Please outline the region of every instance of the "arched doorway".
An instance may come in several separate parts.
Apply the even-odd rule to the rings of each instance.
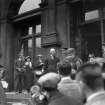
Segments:
[[[23,35],[22,32],[24,32],[24,28],[22,28],[23,26],[21,28],[21,24],[14,22],[14,19],[17,15],[17,17],[21,15],[23,18],[24,14],[18,14],[20,8],[22,4],[23,2],[24,4],[24,0],[3,0],[3,2],[0,1],[1,5],[2,5],[1,9],[2,13],[0,15],[1,16],[0,21],[0,38],[2,58],[0,59],[0,63],[7,68],[9,77],[8,82],[9,80],[9,91],[13,91],[14,85],[14,68],[15,60],[20,49],[19,50],[20,46],[18,45],[20,45],[19,41],[26,43],[28,39],[27,38],[23,39],[23,37],[19,38],[21,37],[19,36],[26,35],[25,32]],[[34,21],[35,17],[34,19],[33,15],[31,19],[30,17],[30,22],[31,20],[32,18]],[[29,21],[29,23],[27,25],[29,27],[31,26]],[[38,13],[39,18],[40,17],[39,20],[42,20]],[[38,24],[40,23],[36,24],[36,25],[40,25]],[[26,25],[26,24],[24,25],[25,27]],[[28,11],[29,12],[32,10]],[[21,20],[20,23],[22,22]],[[25,22],[27,23],[26,20]],[[31,43],[29,46],[30,47]],[[32,36],[31,38],[33,38]],[[39,40],[38,38],[37,40]],[[30,40],[29,42],[31,42]],[[35,11],[36,13],[36,10]]]

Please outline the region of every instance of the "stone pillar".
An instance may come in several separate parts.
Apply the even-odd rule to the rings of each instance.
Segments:
[[[8,71],[9,79],[8,77],[9,81],[8,79],[9,83],[9,90],[13,90],[13,86],[14,74],[14,63],[15,55],[15,51],[16,45],[15,47],[16,39],[15,40],[16,36],[15,37],[16,34],[14,31],[14,29],[11,23],[12,22],[10,22],[6,19],[7,20],[2,20],[0,23],[1,26],[0,31],[0,37],[1,51],[2,56],[0,60],[0,64],[4,66]]]
[[[70,13],[70,4],[66,1],[68,0],[62,0],[58,2],[57,1],[57,6],[56,21],[56,27],[58,36],[61,43],[62,48],[67,48],[71,46],[70,43],[70,38],[71,40],[70,35],[70,30],[71,32],[70,27],[70,18],[71,20]]]
[[[55,0],[50,0],[46,1],[46,0],[41,4],[42,12],[42,35],[43,33],[42,41],[42,45],[43,47],[54,46],[58,46],[59,45],[57,36],[58,36],[56,32],[56,5]]]
[[[56,16],[55,12],[56,12],[55,0],[48,0],[48,32],[49,34],[54,33],[56,33],[56,25],[55,27],[56,23],[56,21],[55,14]]]

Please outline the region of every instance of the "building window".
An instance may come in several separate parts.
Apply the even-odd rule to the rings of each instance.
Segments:
[[[32,27],[29,27],[28,30],[28,35],[32,35],[33,31],[32,33],[33,30]]]
[[[20,51],[23,52],[24,57],[25,56],[30,56],[32,59],[33,57],[34,56],[42,52],[43,52],[41,46],[41,24],[36,24],[38,25],[35,25],[24,27],[26,29],[22,29],[25,30],[24,34],[26,35],[21,35],[20,39],[21,41],[21,47]]]
[[[94,19],[98,19],[99,17],[99,10],[94,10],[92,11],[86,12],[85,15],[85,21],[93,20]]]
[[[41,33],[41,24],[37,25],[36,26],[36,33]]]
[[[41,48],[41,37],[36,38],[36,39],[35,43],[36,41],[36,46],[37,48]]]

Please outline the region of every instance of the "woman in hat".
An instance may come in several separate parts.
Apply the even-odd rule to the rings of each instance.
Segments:
[[[33,87],[34,80],[33,67],[32,66],[31,57],[29,56],[28,55],[25,59],[25,66],[24,64],[25,72],[25,87],[28,92],[30,92],[30,89],[32,85]]]

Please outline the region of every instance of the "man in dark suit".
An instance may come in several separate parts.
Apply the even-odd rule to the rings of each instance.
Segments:
[[[71,75],[70,77],[71,73],[71,65],[69,61],[68,60],[64,60],[59,63],[58,64],[59,73],[61,76],[61,80],[58,84],[58,89],[60,92],[61,93],[70,100],[71,100],[70,103],[70,105],[83,105],[83,97],[80,84],[76,81],[71,79]]]
[[[105,105],[105,96],[104,85],[103,81],[101,68],[99,64],[95,63],[87,63],[83,65],[79,68],[76,78],[77,76],[77,80],[80,81],[80,82],[82,86],[82,88],[86,97],[86,105]]]
[[[60,61],[58,57],[56,57],[56,52],[54,48],[51,48],[50,51],[50,55],[45,61],[44,67],[45,73],[52,72],[58,73],[57,72],[57,63]]]

